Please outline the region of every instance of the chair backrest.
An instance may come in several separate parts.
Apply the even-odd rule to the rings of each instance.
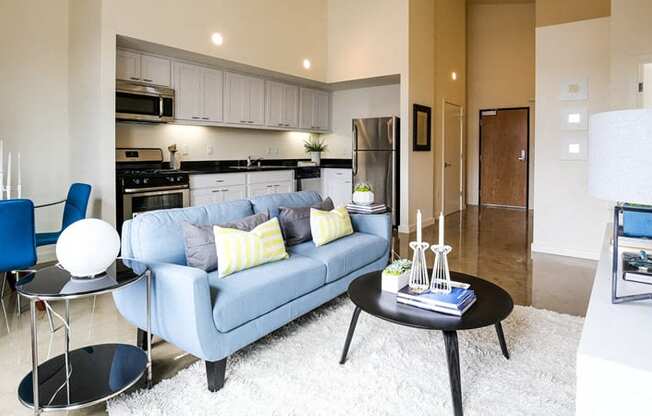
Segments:
[[[91,191],[91,185],[80,183],[74,183],[70,186],[66,201],[63,214],[62,232],[71,224],[86,217],[86,212]]]
[[[37,258],[35,240],[34,206],[31,200],[24,199],[0,200],[0,272],[6,272],[29,268],[36,264]]]

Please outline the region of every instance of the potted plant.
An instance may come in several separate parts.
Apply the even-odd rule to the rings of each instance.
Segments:
[[[325,141],[318,136],[311,135],[308,139],[304,141],[304,150],[311,155],[311,161],[318,165],[320,164],[320,158],[321,152],[325,152],[327,148]]]
[[[354,203],[364,205],[369,205],[373,203],[375,196],[372,189],[371,185],[365,182],[361,182],[356,185],[354,189],[353,197],[352,198]]]
[[[404,259],[400,259],[393,262],[383,270],[381,280],[381,287],[383,291],[396,293],[409,283],[410,272],[412,264],[412,261]]]

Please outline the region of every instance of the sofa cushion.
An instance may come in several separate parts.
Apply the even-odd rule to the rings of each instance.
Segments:
[[[196,207],[163,210],[146,212],[135,217],[128,229],[131,233],[123,234],[123,238],[130,238],[129,246],[134,257],[145,262],[162,262],[186,265],[185,252],[185,245],[181,225],[184,222],[195,224],[218,224],[233,221],[253,214],[250,201],[246,200],[235,201]]]
[[[332,242],[323,246],[316,247],[313,242],[308,242],[287,248],[290,253],[308,257],[319,261],[326,265],[327,270],[326,281],[328,283],[335,281],[352,272],[371,263],[386,254],[388,249],[386,240],[374,235],[357,232]]]
[[[311,206],[305,207],[290,208],[286,207],[280,207],[278,217],[286,244],[290,246],[296,245],[308,241],[312,240],[310,217],[311,208],[328,211],[334,210],[334,205],[331,198],[327,197],[324,201],[316,203]]]
[[[273,217],[278,215],[278,210],[281,206],[290,208],[311,206],[322,201],[321,197],[317,192],[311,191],[302,191],[298,192],[263,195],[255,198],[251,201],[255,213],[259,213],[263,212],[268,213]]]
[[[213,316],[218,332],[227,332],[308,293],[325,285],[326,266],[318,261],[303,256],[291,255],[289,259],[262,265],[232,274],[227,278],[219,278],[217,272],[213,272],[208,275],[210,285],[215,294],[213,310]]]
[[[217,269],[218,263],[213,227],[211,224],[202,224],[200,225],[183,222],[182,227],[185,245],[186,262],[188,266],[199,268],[205,271],[212,271]],[[268,215],[264,213],[260,213],[222,224],[217,224],[221,227],[238,229],[244,231],[250,231],[268,220]]]

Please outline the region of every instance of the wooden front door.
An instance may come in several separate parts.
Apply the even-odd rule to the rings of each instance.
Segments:
[[[480,112],[480,204],[525,208],[527,207],[528,163],[529,108],[524,108],[512,109],[484,110]]]

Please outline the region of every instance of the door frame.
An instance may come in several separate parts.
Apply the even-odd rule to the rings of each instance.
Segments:
[[[504,207],[529,210],[529,197],[530,191],[529,187],[530,171],[530,118],[531,112],[529,106],[524,107],[519,107],[489,108],[480,109],[478,113],[479,117],[478,122],[479,126],[478,143],[479,143],[478,164],[479,168],[478,173],[478,206],[482,206],[482,196],[481,192],[482,182],[482,113],[485,111],[493,111],[520,110],[527,109],[527,126],[526,149],[526,153],[527,157],[526,162],[526,176],[525,181],[526,183],[525,208],[506,206]]]
[[[447,104],[458,107],[460,112],[460,156],[459,161],[460,165],[459,202],[459,211],[465,210],[465,164],[464,129],[465,112],[464,114],[464,106],[463,106],[445,98],[442,101],[442,109],[441,118],[442,116],[441,131],[442,142],[441,159],[439,162],[439,166],[441,174],[441,201],[440,212],[445,212],[445,161],[446,139],[445,133],[446,129],[446,117],[445,108]]]

